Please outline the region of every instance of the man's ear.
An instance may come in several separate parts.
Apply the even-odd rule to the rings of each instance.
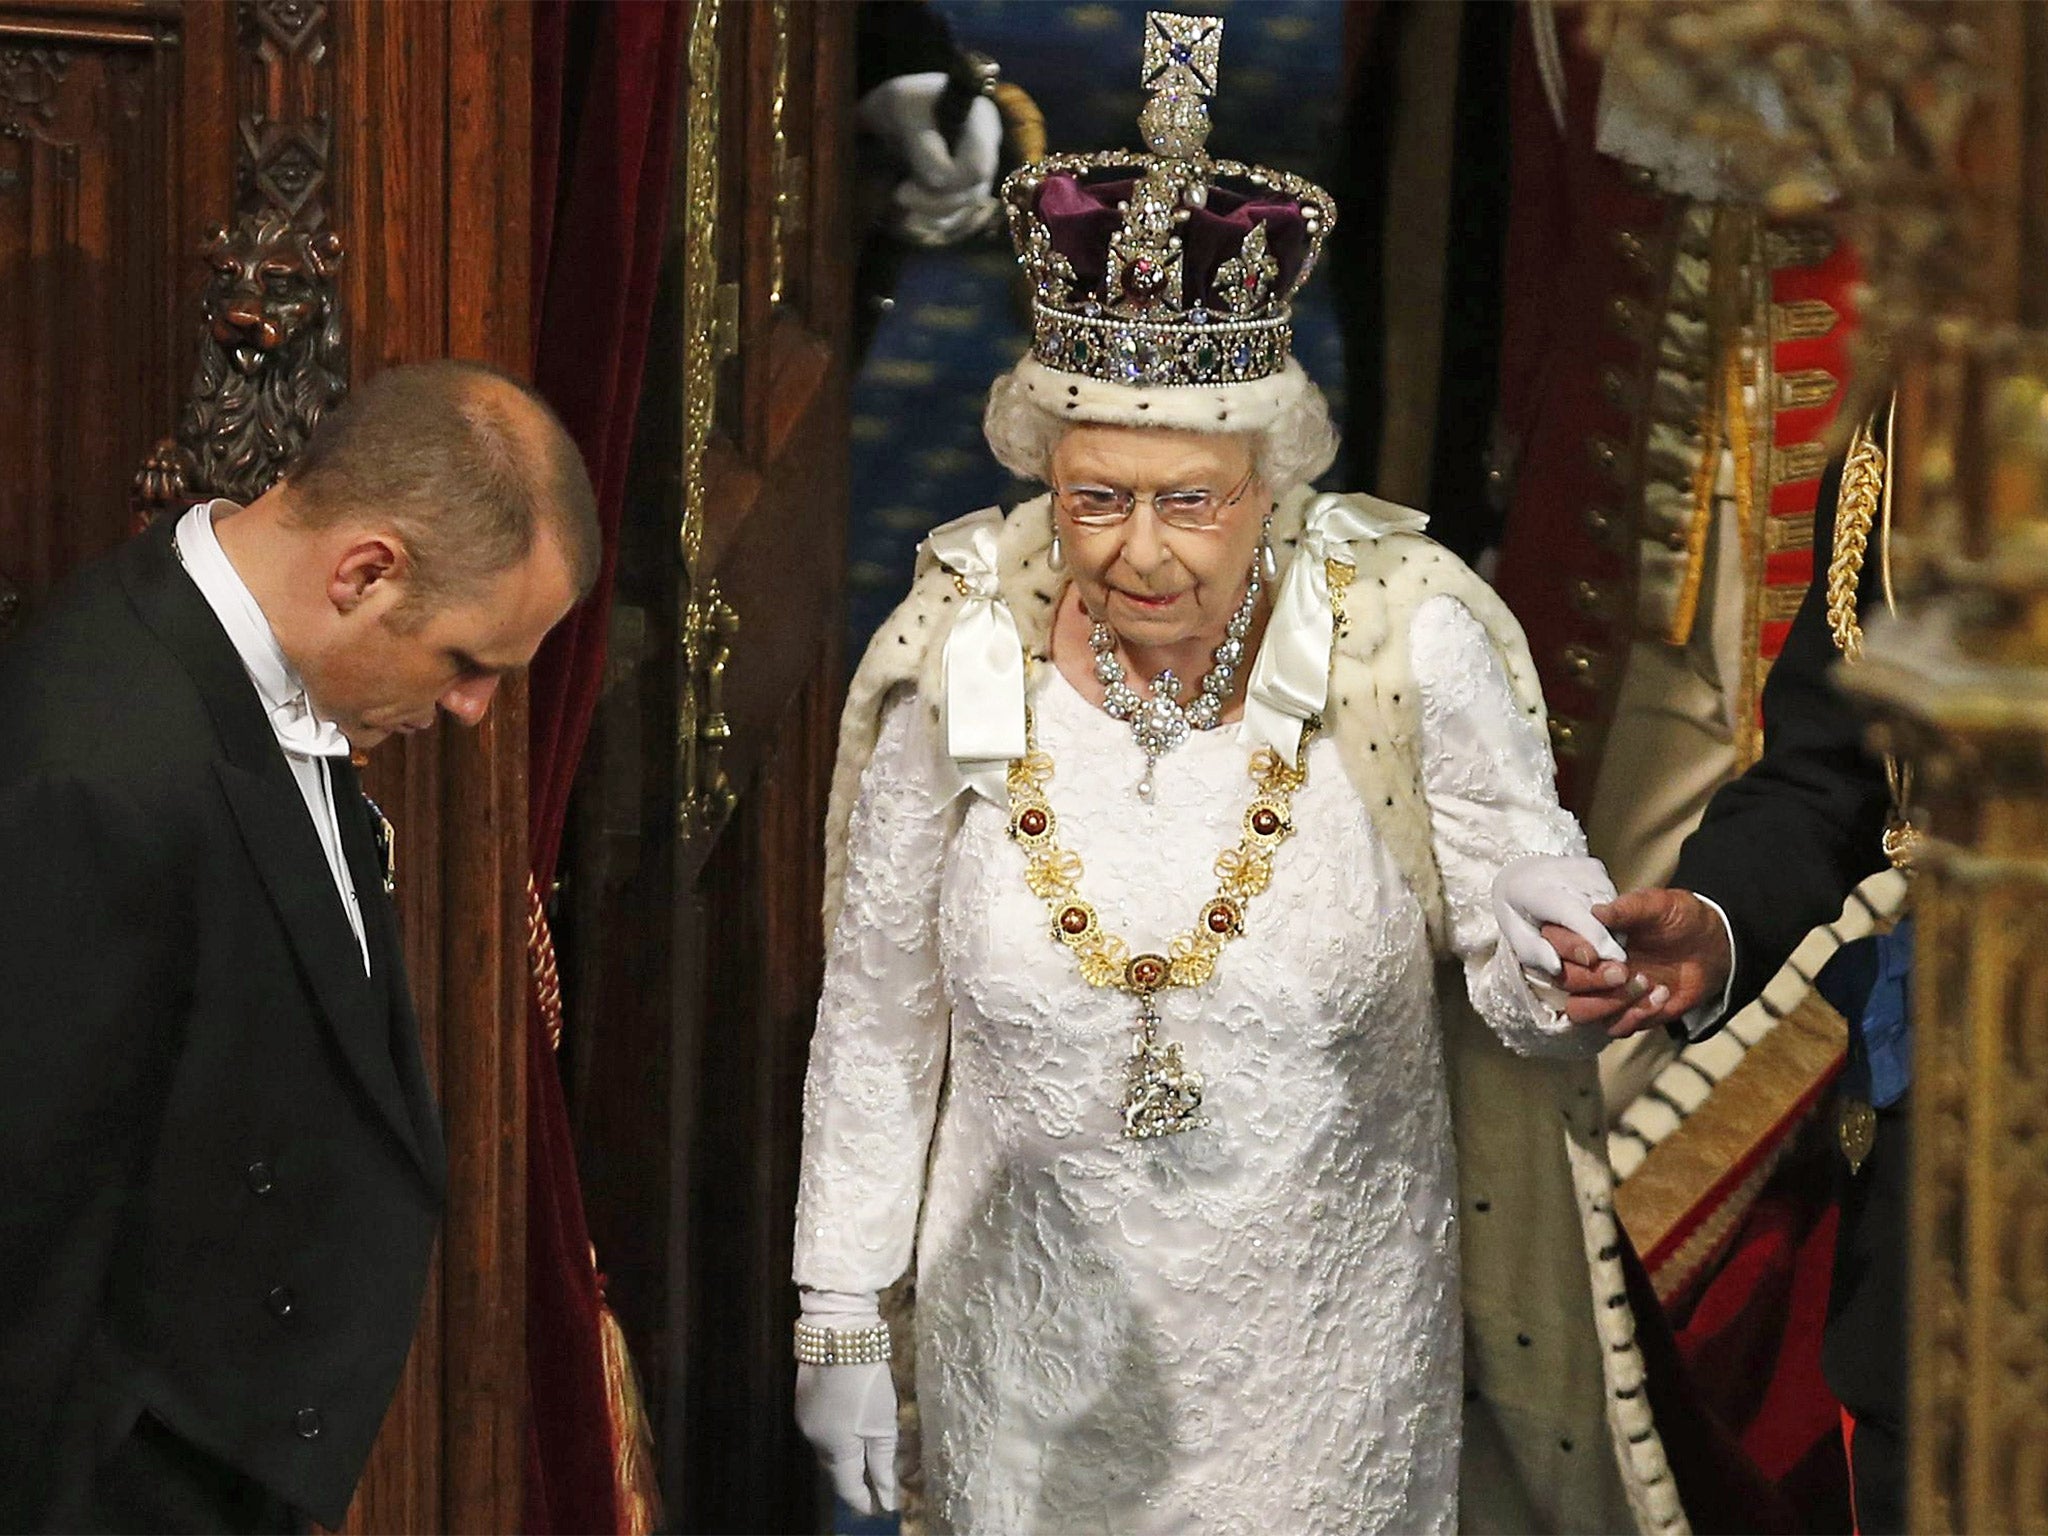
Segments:
[[[396,599],[396,585],[402,582],[409,569],[409,558],[403,544],[394,533],[365,533],[353,539],[339,554],[328,578],[328,598],[338,614],[351,614],[366,603],[375,603],[381,598],[386,605]]]

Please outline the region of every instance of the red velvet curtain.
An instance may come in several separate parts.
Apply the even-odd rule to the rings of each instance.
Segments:
[[[689,7],[660,0],[625,0],[601,6],[539,0],[534,19],[534,380],[583,451],[595,490],[605,550],[596,589],[549,638],[530,672],[530,796],[532,872],[545,893],[556,866],[572,781],[587,737],[604,664],[620,521],[666,218],[676,112]],[[621,1529],[599,1323],[601,1300],[592,1261],[561,1081],[541,1010],[533,1008],[528,1034],[528,1379],[531,1405],[526,1462],[526,1529],[531,1532],[612,1532]]]

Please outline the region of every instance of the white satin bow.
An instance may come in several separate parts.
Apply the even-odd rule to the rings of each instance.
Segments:
[[[999,511],[990,507],[933,529],[925,542],[936,559],[955,577],[966,601],[945,642],[943,654],[948,754],[966,783],[991,800],[1002,802],[1007,764],[1026,751],[1024,658],[1017,624],[998,587],[998,538],[1004,522]]]
[[[1241,739],[1269,746],[1291,763],[1298,752],[1302,725],[1326,707],[1334,619],[1326,563],[1355,564],[1350,552],[1354,541],[1375,540],[1391,532],[1420,532],[1428,523],[1425,514],[1368,496],[1322,493],[1307,506],[1299,545],[1283,580],[1248,687]]]

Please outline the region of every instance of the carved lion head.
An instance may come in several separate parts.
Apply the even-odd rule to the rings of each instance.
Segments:
[[[197,363],[176,436],[160,442],[135,480],[131,495],[140,522],[216,495],[246,503],[266,490],[300,453],[322,414],[346,397],[349,371],[342,309],[335,278],[344,256],[342,242],[331,230],[308,232],[274,209],[242,216],[232,230],[220,225],[209,231],[200,250],[211,272],[203,294]]]
[[[339,269],[343,254],[340,240],[330,229],[312,233],[295,226],[281,212],[267,209],[232,228],[217,226],[206,236],[203,253],[212,271],[203,302],[209,336],[242,374],[253,374],[281,352],[295,351],[302,342],[315,339],[337,319],[332,278]],[[338,331],[331,344],[340,345]]]

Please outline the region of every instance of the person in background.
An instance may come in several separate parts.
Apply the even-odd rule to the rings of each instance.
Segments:
[[[1823,486],[1814,575],[1764,692],[1764,751],[1754,766],[1717,792],[1682,849],[1671,886],[1632,891],[1595,912],[1626,938],[1630,976],[1618,990],[1600,973],[1606,968],[1572,936],[1560,934],[1572,1016],[1624,1036],[1659,1025],[1702,1034],[1749,1004],[1812,928],[1833,919],[1858,881],[1907,855],[1910,844],[1897,769],[1868,750],[1862,720],[1828,675],[1840,656],[1860,651],[1860,615],[1877,600],[1884,555],[1874,510],[1886,470],[1883,450],[1868,427],[1852,443],[1849,474],[1837,460]],[[1894,929],[1844,947],[1818,979],[1820,989],[1851,1023],[1850,1048],[1838,1102],[1840,1222],[1820,1361],[1829,1387],[1841,1402],[1858,1532],[1899,1532],[1904,1526],[1906,1204],[1909,1146],[1911,916]],[[1831,601],[1830,573],[1844,577]]]

